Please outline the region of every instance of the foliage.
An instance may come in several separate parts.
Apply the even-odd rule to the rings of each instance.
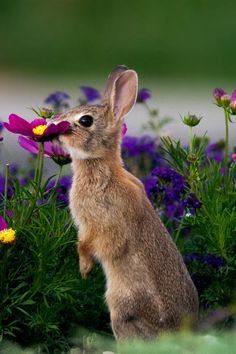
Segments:
[[[95,269],[90,281],[84,282],[80,276],[76,251],[76,232],[72,224],[67,206],[59,207],[52,190],[50,196],[50,203],[34,205],[34,210],[29,219],[29,205],[32,200],[32,193],[30,187],[22,189],[16,180],[14,186],[14,197],[7,201],[7,208],[10,212],[6,219],[8,223],[16,230],[16,239],[14,243],[9,245],[0,244],[0,260],[1,264],[0,279],[1,286],[0,303],[1,308],[0,315],[1,337],[15,340],[22,345],[29,345],[42,344],[50,352],[60,352],[69,348],[69,342],[66,338],[75,324],[90,327],[92,322],[93,328],[108,329],[108,314],[103,300],[104,286],[104,280],[100,269]]]
[[[71,346],[86,347],[87,352],[96,352],[96,334],[74,333],[73,328],[84,327],[110,333],[109,317],[103,298],[105,281],[102,270],[98,265],[87,281],[82,280],[79,273],[78,260],[76,249],[77,236],[68,208],[68,194],[71,184],[71,177],[61,175],[64,164],[69,163],[71,159],[60,149],[53,149],[51,143],[44,141],[45,128],[39,137],[39,131],[29,139],[20,137],[19,144],[38,157],[32,162],[36,165],[27,171],[13,165],[7,166],[4,175],[0,175],[0,235],[4,235],[0,240],[0,282],[1,286],[0,301],[0,318],[1,344],[4,349],[6,341],[11,340],[25,347],[35,348],[40,352],[59,353],[69,351]],[[193,115],[185,116],[183,121],[189,128],[189,146],[182,146],[180,141],[174,141],[166,137],[161,138],[144,135],[138,137],[122,136],[122,152],[126,167],[143,181],[147,194],[178,246],[200,295],[201,320],[199,329],[211,323],[208,328],[221,326],[225,328],[234,326],[236,284],[235,280],[236,266],[235,256],[236,244],[236,164],[234,158],[230,159],[229,152],[228,130],[235,98],[235,92],[227,104],[232,106],[229,111],[223,104],[226,126],[226,142],[210,143],[206,136],[200,137],[193,135],[192,128],[202,120]],[[208,337],[210,343],[204,343],[204,337],[193,337],[189,336],[169,337],[160,341],[158,345],[161,352],[171,347],[176,339],[176,353],[180,352],[180,348],[188,348],[191,337],[196,346],[196,353],[214,342],[216,353],[221,344],[226,348],[233,341],[230,335],[218,340]],[[51,114],[60,112],[69,107],[69,96],[62,92],[57,92],[46,98],[53,110],[43,109],[34,111],[45,120],[35,120],[36,127],[46,125],[46,119],[50,119]],[[50,176],[47,180],[43,177],[44,157],[51,158],[59,165],[58,176]],[[80,101],[89,104],[100,97],[97,90],[84,86],[82,92],[84,96]],[[152,352],[156,343],[144,348],[143,342],[134,346],[124,346],[127,353]],[[32,133],[32,129],[25,130],[26,123],[19,117],[15,115],[11,120],[12,130]],[[150,92],[141,90],[138,102],[144,104],[150,110],[145,101],[150,98]],[[159,122],[155,125],[151,114],[149,127],[160,128]],[[3,127],[0,123],[0,132]]]
[[[235,332],[223,333],[196,334],[192,334],[184,331],[176,335],[166,335],[161,337],[158,341],[150,342],[150,343],[139,341],[135,341],[123,343],[118,346],[112,340],[106,336],[102,336],[95,333],[89,333],[83,330],[78,330],[74,340],[73,349],[70,350],[70,354],[100,354],[104,352],[110,353],[110,351],[117,353],[119,351],[126,354],[170,354],[181,354],[185,353],[198,354],[206,353],[211,354],[235,354],[236,339]],[[10,343],[5,342],[3,345],[4,354],[20,353],[34,354],[37,352],[32,348],[25,349],[23,350],[19,347]]]

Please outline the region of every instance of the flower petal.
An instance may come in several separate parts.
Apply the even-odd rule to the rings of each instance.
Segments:
[[[8,226],[5,220],[1,215],[0,217],[0,231],[3,230],[7,229],[8,227]]]
[[[125,135],[127,131],[127,127],[126,123],[123,123],[122,126],[121,131],[123,137]]]
[[[10,131],[14,133],[16,133],[24,135],[32,136],[32,131],[30,123],[24,119],[14,114],[11,114],[9,117],[9,123],[4,123],[4,127]]]
[[[59,134],[62,134],[66,132],[70,127],[70,123],[66,121],[63,121],[59,123],[58,122],[57,126]]]
[[[144,103],[151,98],[151,91],[149,89],[143,88],[138,91],[137,99],[137,103]]]
[[[39,143],[31,139],[28,139],[22,136],[21,135],[18,139],[18,143],[19,143],[21,147],[33,154],[38,155]],[[51,143],[45,142],[44,147],[44,156],[47,157],[51,157],[51,149],[49,145]]]
[[[65,121],[63,121],[55,125],[54,123],[50,124],[46,129],[44,133],[44,136],[53,136],[65,133],[69,128],[70,127],[70,123]]]
[[[38,150],[38,145],[40,145],[36,142],[30,139],[28,139],[22,136],[19,136],[18,141],[19,145],[26,150],[33,154],[36,154],[37,156]]]
[[[38,126],[43,125],[47,125],[47,121],[45,119],[37,118],[35,119],[30,123],[31,127],[31,129],[36,128]]]
[[[58,130],[57,125],[56,125],[52,123],[52,124],[49,125],[44,132],[43,136],[52,136],[50,135],[54,136],[58,134]]]
[[[52,156],[54,152],[53,153],[54,145],[49,141],[45,141],[44,146],[44,156],[46,157],[50,157]]]

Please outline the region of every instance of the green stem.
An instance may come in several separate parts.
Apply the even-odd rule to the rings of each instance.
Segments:
[[[56,181],[55,180],[55,184],[53,188],[56,189],[59,182],[59,180],[62,174],[63,167],[61,164],[59,167],[59,170]]]
[[[215,222],[215,221],[212,217],[210,213],[208,212],[207,208],[204,203],[203,203],[199,194],[199,192],[195,187],[194,183],[188,179],[187,180],[189,184],[191,189],[195,195],[197,199],[201,204],[202,202],[202,207],[201,205],[202,211],[203,209],[206,215],[209,219],[211,222],[213,226]]]
[[[9,171],[9,164],[6,164],[5,172],[5,176],[4,193],[4,203],[3,216],[5,220],[6,217],[7,201],[8,187]]]
[[[189,126],[189,152],[190,156],[194,153],[193,136],[193,131],[192,126]],[[189,174],[190,184],[190,185],[194,186],[194,165],[193,167],[194,162],[190,160]]]
[[[179,238],[181,232],[183,228],[182,225],[182,223],[179,223],[176,234],[175,233],[174,240],[174,241],[177,245],[177,242]]]
[[[32,214],[38,198],[41,185],[42,178],[43,174],[44,162],[44,142],[40,142],[39,147],[38,155],[37,158],[35,175],[34,180],[35,184],[34,185],[35,189],[31,199],[29,207],[28,212],[26,215],[26,222],[28,222]]]
[[[44,143],[42,142],[41,141],[39,147],[40,151],[40,155],[41,159],[40,157],[39,171],[38,182],[37,180],[38,186],[38,191],[39,191],[41,184],[43,174],[44,162]]]
[[[190,150],[190,154],[193,153],[193,143],[192,130],[192,126],[189,126],[189,142]]]
[[[225,158],[224,162],[225,170],[225,174],[227,175],[228,164],[229,154],[229,117],[230,119],[229,113],[226,108],[224,108],[225,118]]]
[[[37,183],[38,179],[39,169],[41,156],[40,151],[40,146],[39,144],[39,148],[37,156],[35,171],[34,178],[34,182]]]
[[[58,185],[60,178],[62,174],[63,166],[61,165],[59,166],[59,170],[55,183],[55,184],[50,190],[49,189],[47,193],[51,192],[49,193],[51,193],[48,199],[48,202],[49,204],[56,191],[56,189]]]

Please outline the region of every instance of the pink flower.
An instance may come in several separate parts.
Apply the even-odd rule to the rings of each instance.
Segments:
[[[121,131],[123,137],[125,135],[127,131],[127,127],[126,123],[123,123],[122,126]]]
[[[44,143],[44,157],[51,158],[58,164],[62,166],[71,162],[71,158],[69,154],[65,152],[65,150],[58,146],[54,145],[50,142],[49,141]],[[21,147],[33,154],[38,154],[39,147],[39,143],[30,139],[28,139],[22,136],[18,137],[18,141]]]
[[[40,118],[35,119],[31,122],[29,122],[15,114],[11,114],[9,117],[9,123],[4,122],[4,127],[11,132],[16,134],[20,134],[31,138],[37,141],[47,141],[51,140],[55,137],[66,132],[70,128],[70,123],[65,121],[60,122],[57,124],[50,123],[50,125],[47,125],[47,120]]]
[[[231,157],[234,163],[235,162],[236,164],[236,153],[233,153],[231,156]]]

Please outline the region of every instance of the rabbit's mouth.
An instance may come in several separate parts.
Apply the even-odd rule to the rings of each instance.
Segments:
[[[61,135],[67,135],[65,136],[71,135],[74,131],[74,129],[72,127],[71,125],[66,132]]]

